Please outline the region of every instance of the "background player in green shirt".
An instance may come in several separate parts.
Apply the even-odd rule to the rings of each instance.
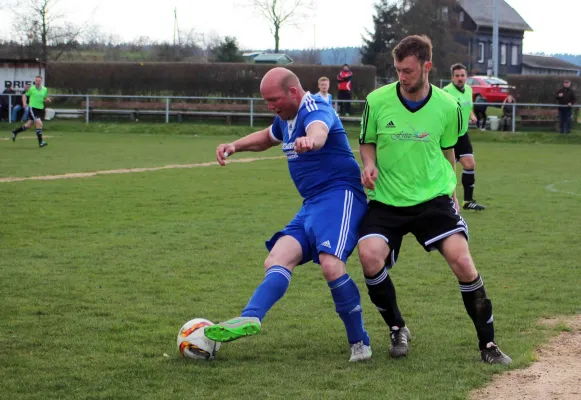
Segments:
[[[377,89],[368,96],[363,118],[360,139],[360,150],[363,163],[362,184],[370,190],[368,209],[360,227],[359,253],[370,297],[390,329],[391,343],[389,352],[392,357],[407,356],[410,333],[397,305],[395,289],[388,270],[396,263],[403,236],[411,231],[426,251],[439,250],[458,279],[465,307],[476,328],[482,361],[495,364],[509,364],[512,360],[500,350],[494,341],[492,306],[486,294],[483,282],[474,265],[468,246],[468,227],[459,214],[454,192],[456,184],[454,147],[463,124],[460,108],[453,97],[429,83],[428,76],[432,66],[432,47],[430,39],[424,36],[409,36],[401,41],[393,51],[399,82]]]
[[[35,84],[29,88],[25,95],[29,97],[29,103],[30,111],[28,116],[28,120],[23,126],[12,131],[13,136],[12,138],[15,142],[18,133],[22,132],[31,127],[33,122],[36,124],[36,133],[39,145],[40,148],[47,146],[47,143],[43,140],[42,135],[43,122],[45,111],[45,102],[49,103],[52,101],[48,97],[48,89],[41,84],[43,79],[40,75],[35,78]]]
[[[461,107],[464,122],[456,146],[454,147],[456,160],[460,162],[463,168],[462,179],[462,183],[464,190],[464,194],[463,209],[480,211],[486,208],[474,200],[473,196],[475,180],[475,163],[473,149],[467,132],[469,119],[476,124],[476,118],[472,110],[473,106],[472,88],[466,83],[467,75],[465,66],[459,63],[451,66],[451,74],[452,82],[442,89],[456,98]]]

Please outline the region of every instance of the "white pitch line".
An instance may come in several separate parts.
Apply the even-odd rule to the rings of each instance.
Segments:
[[[122,169],[77,173],[70,173],[58,175],[35,176],[31,177],[12,177],[0,178],[0,183],[18,182],[22,181],[37,180],[46,180],[65,179],[84,178],[93,177],[99,175],[106,175],[143,172],[155,171],[167,169],[180,169],[215,166],[219,166],[218,162],[206,162],[206,163],[167,165],[159,167]],[[233,163],[246,163],[267,160],[276,160],[286,158],[286,156],[276,156],[272,157],[246,158],[228,160],[228,164]]]
[[[28,139],[37,139],[37,137],[35,135],[34,137],[30,136],[19,136],[18,135],[17,140]],[[0,138],[0,140],[5,141],[10,141],[13,139],[11,138]],[[43,138],[53,138],[53,136],[47,136],[43,135]]]
[[[552,184],[546,186],[545,189],[551,192],[567,194],[577,196],[581,196],[581,193],[572,192],[561,190],[554,187],[557,185],[576,182],[578,181],[576,180],[566,180],[564,181],[556,182]]]

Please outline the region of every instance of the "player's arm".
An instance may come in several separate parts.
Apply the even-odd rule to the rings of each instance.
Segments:
[[[322,121],[313,121],[307,126],[306,131],[306,136],[297,138],[294,144],[294,151],[298,153],[303,153],[309,151],[316,151],[322,148],[326,142],[328,135],[329,129],[327,125]]]
[[[303,121],[305,128],[305,135],[297,138],[294,143],[294,151],[298,153],[303,153],[309,151],[316,151],[321,149],[325,144],[331,128],[336,120],[336,114],[326,107],[309,111],[305,116]]]
[[[375,190],[375,182],[378,176],[379,171],[376,165],[377,159],[376,148],[376,144],[360,144],[360,154],[363,164],[363,170],[361,176],[361,181],[363,186],[368,189]]]
[[[448,123],[441,138],[440,143],[443,153],[445,157],[451,165],[452,169],[455,174],[456,164],[456,160],[454,148],[458,140],[458,136],[461,132],[462,124],[463,126],[461,109],[459,105],[458,105],[455,112],[450,112],[449,114]],[[451,195],[457,210],[459,210],[458,203],[455,189]]]
[[[449,148],[451,149],[443,149],[444,156],[445,156],[448,161],[451,165],[453,170],[455,171],[456,167],[456,161],[454,148]],[[459,210],[458,202],[456,194],[456,190],[454,190],[452,194],[452,198],[454,202],[456,208],[459,212]]]
[[[456,160],[454,148],[452,147],[453,148],[446,149],[442,149],[443,153],[445,157],[451,165],[453,170],[455,170],[456,166]]]
[[[477,121],[477,119],[474,113],[474,112],[473,108],[470,112],[470,119],[472,123],[476,123]]]
[[[227,157],[237,152],[249,151],[258,152],[266,150],[281,143],[271,134],[271,129],[270,127],[263,130],[251,134],[228,144],[220,144],[216,151],[216,157],[219,164],[223,166],[225,165],[225,161]]]
[[[360,154],[363,164],[363,169],[361,179],[363,186],[371,190],[375,190],[375,182],[378,176],[376,144],[377,138],[377,126],[375,116],[374,118],[372,107],[366,101],[361,123],[361,130],[359,139],[360,149]]]
[[[22,103],[25,107],[26,106],[28,105],[27,98],[26,94],[23,94],[22,97]]]

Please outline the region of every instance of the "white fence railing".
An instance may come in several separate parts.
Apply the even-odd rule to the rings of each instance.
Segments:
[[[170,123],[171,117],[176,117],[178,121],[187,116],[208,117],[247,118],[252,128],[256,118],[271,118],[275,115],[267,109],[264,99],[258,98],[236,97],[201,97],[179,96],[138,96],[116,95],[86,95],[55,94],[49,96],[54,100],[50,106],[55,112],[55,117],[84,117],[86,123],[90,123],[91,116],[104,115],[124,115],[134,119],[141,115],[159,116],[164,118],[166,123]],[[558,106],[554,104],[513,103],[511,112],[504,117],[509,119],[511,132],[516,132],[517,122],[521,127],[527,125],[552,126],[559,120]],[[344,115],[339,116],[343,121],[354,122],[360,122],[365,100],[334,100],[338,110],[342,104],[349,103],[354,111],[349,116]],[[5,95],[0,95],[0,101],[8,106],[7,115],[8,122],[12,122],[12,106],[22,95]],[[477,103],[477,105],[499,108],[503,103]],[[488,117],[488,126],[493,125],[494,117]],[[571,108],[580,108],[574,104]]]

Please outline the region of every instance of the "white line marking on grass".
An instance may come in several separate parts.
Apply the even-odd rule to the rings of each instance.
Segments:
[[[167,169],[190,168],[216,166],[220,165],[216,162],[207,162],[205,163],[169,165],[158,167],[122,169],[77,173],[70,173],[59,175],[36,176],[30,177],[12,177],[0,178],[0,183],[17,182],[21,181],[38,180],[72,179],[77,178],[84,178],[93,177],[99,175],[106,175],[155,171]],[[286,156],[276,156],[272,157],[246,158],[228,160],[228,164],[233,163],[247,163],[266,160],[276,160],[286,158]]]
[[[28,139],[37,139],[37,137],[35,136],[19,136],[18,135],[17,140]],[[12,138],[0,138],[0,140],[7,141],[12,141]],[[43,135],[43,138],[53,138],[53,136],[47,136]]]
[[[552,184],[546,186],[545,189],[551,192],[567,194],[575,196],[581,196],[581,193],[572,192],[561,190],[554,187],[557,185],[569,183],[578,182],[578,180],[566,180],[564,181],[556,182]]]

